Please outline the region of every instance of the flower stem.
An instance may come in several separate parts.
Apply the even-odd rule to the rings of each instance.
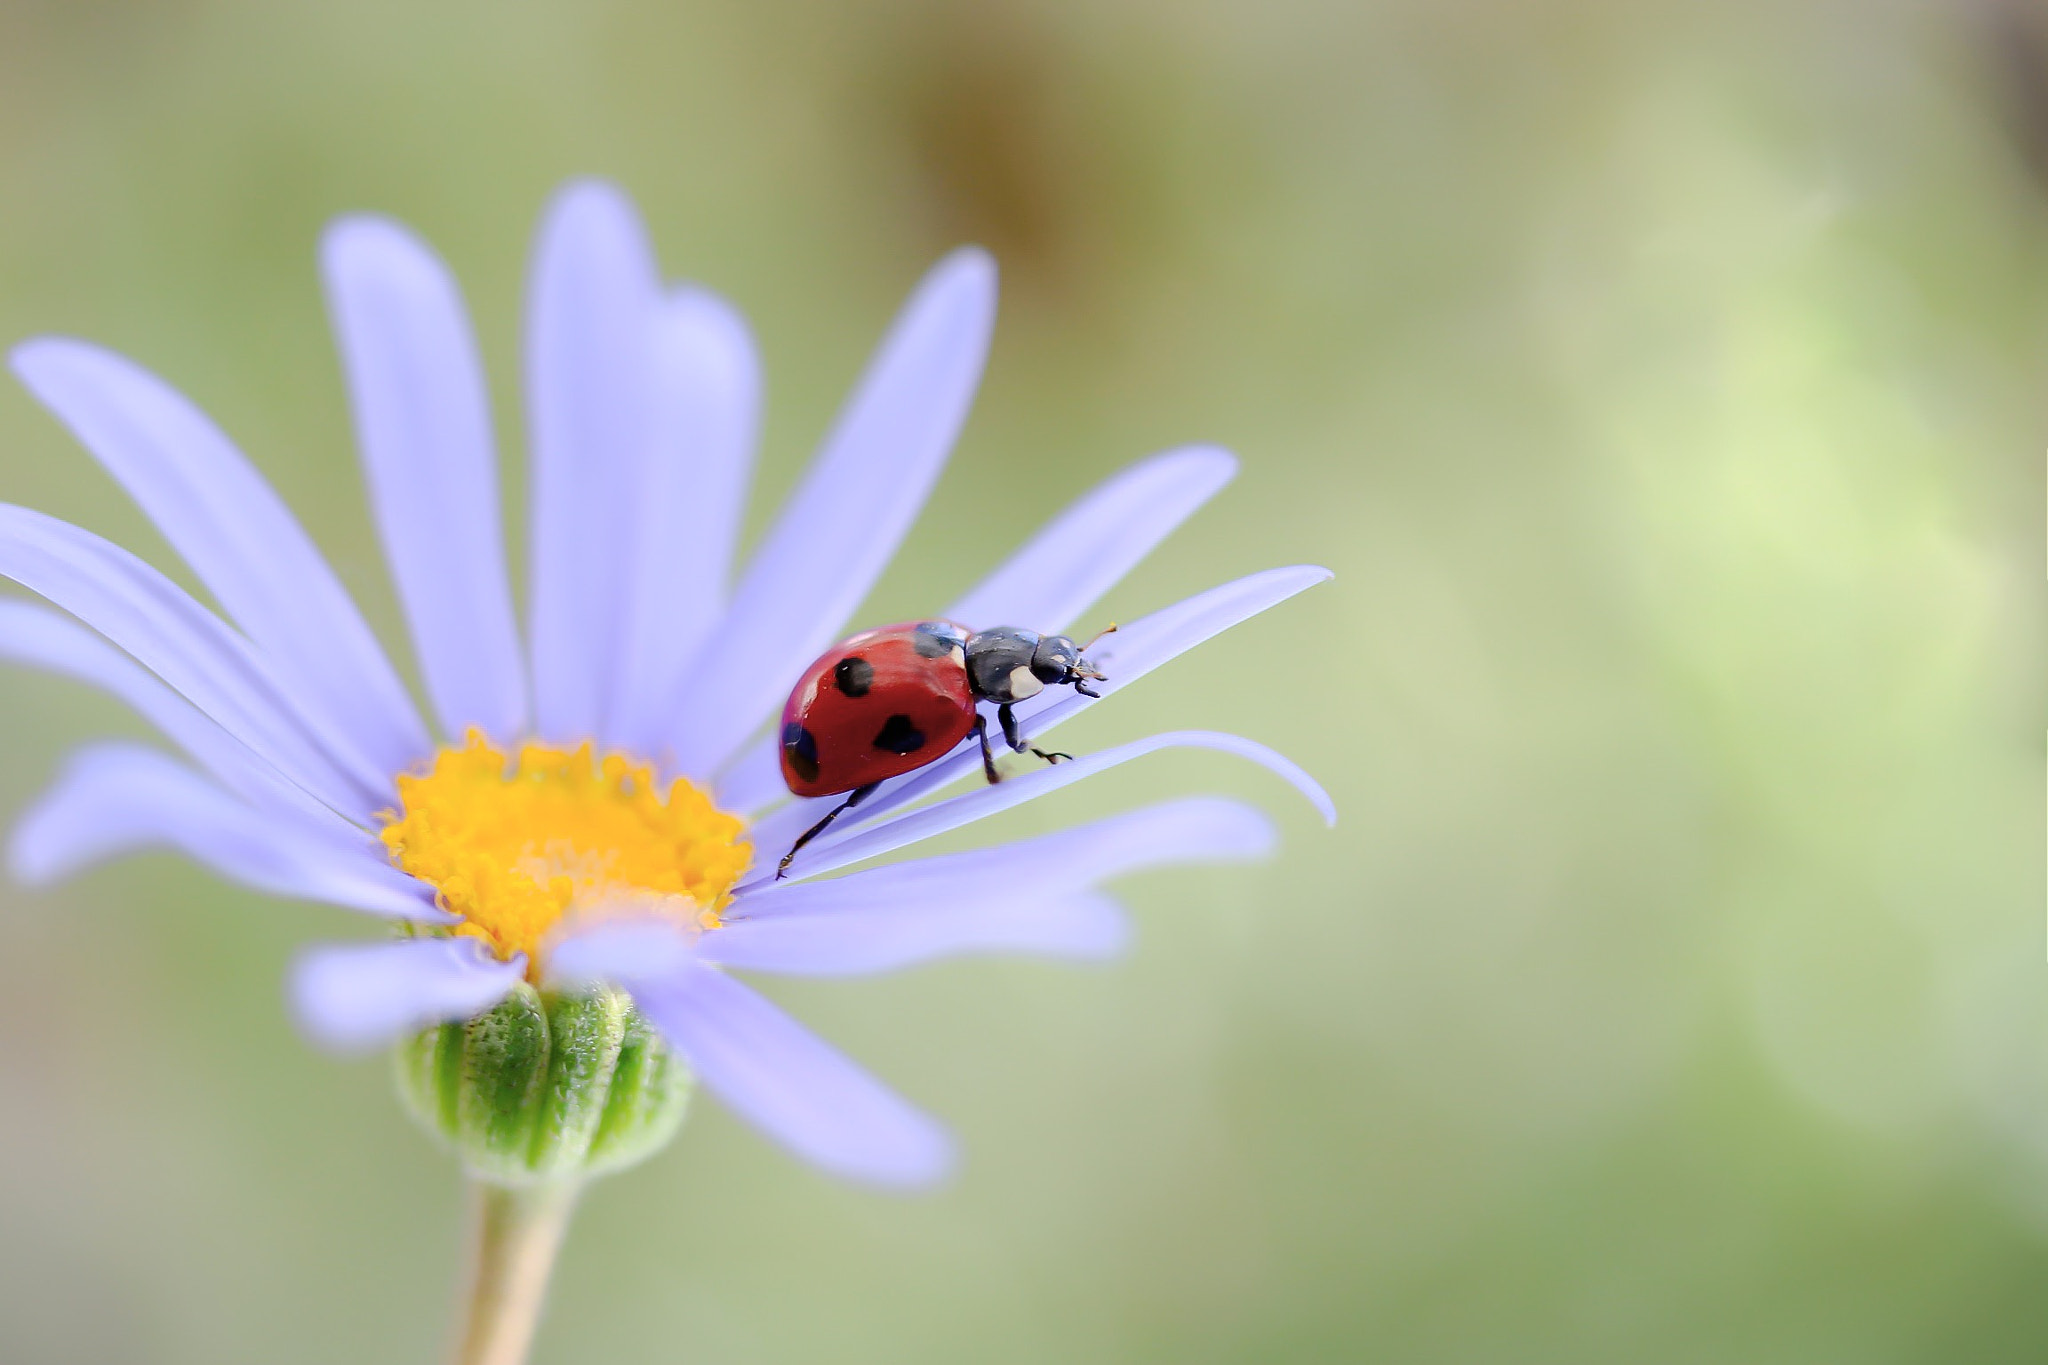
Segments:
[[[482,1182],[473,1184],[475,1238],[469,1294],[454,1365],[524,1365],[542,1309],[553,1264],[576,1199],[575,1181],[521,1188],[513,1188]]]

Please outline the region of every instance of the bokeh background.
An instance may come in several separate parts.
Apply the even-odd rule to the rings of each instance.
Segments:
[[[2016,3],[1324,0],[832,5],[7,0],[0,7],[0,338],[72,331],[129,351],[199,399],[277,482],[394,641],[395,609],[369,527],[313,265],[316,234],[339,211],[388,210],[429,235],[465,283],[492,366],[517,489],[517,332],[530,227],[551,188],[574,173],[614,176],[643,204],[669,269],[726,291],[755,321],[770,377],[761,502],[789,485],[904,290],[949,245],[975,239],[1000,255],[1005,302],[986,386],[952,467],[865,617],[927,612],[1092,481],[1149,451],[1200,438],[1241,452],[1243,477],[1104,604],[1126,618],[1242,571],[1315,559],[1338,579],[1184,660],[1061,735],[1084,750],[1168,725],[1232,727],[1299,756],[1334,789],[1344,821],[1330,833],[1279,783],[1213,755],[1160,755],[1013,814],[999,832],[1022,835],[1183,789],[1234,791],[1270,805],[1286,833],[1272,865],[1131,879],[1139,950],[1108,969],[971,961],[878,981],[774,987],[775,997],[959,1130],[968,1160],[950,1188],[907,1201],[833,1184],[705,1105],[674,1149],[593,1191],[570,1239],[539,1362],[2032,1362],[2048,1351],[2048,986],[2043,957],[2043,434],[2048,418],[2048,12]],[[287,1024],[280,974],[299,945],[372,930],[341,912],[269,902],[154,856],[0,902],[0,1358],[12,1363],[434,1360],[461,1254],[456,1174],[399,1113],[382,1063],[318,1057]],[[0,496],[74,518],[174,567],[162,543],[55,424],[13,386],[0,395]],[[140,730],[109,703],[14,672],[0,676],[0,811],[19,811],[77,738]]]

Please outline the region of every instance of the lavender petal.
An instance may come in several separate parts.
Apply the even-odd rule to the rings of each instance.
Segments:
[[[710,966],[692,962],[671,979],[632,987],[638,1006],[684,1056],[698,1078],[734,1111],[795,1153],[834,1174],[887,1186],[914,1187],[942,1179],[953,1163],[952,1142],[941,1128],[754,992]]]
[[[705,959],[732,968],[793,975],[846,976],[890,971],[942,958],[969,954],[1008,953],[1087,959],[1108,958],[1121,950],[1128,939],[1127,922],[1116,902],[1107,895],[1069,888],[1018,893],[1005,889],[983,892],[976,900],[909,900],[837,914],[831,912],[733,920],[706,935],[700,950]]]
[[[388,774],[423,753],[427,736],[409,695],[349,596],[284,503],[214,423],[161,379],[122,357],[82,342],[49,337],[21,345],[12,354],[18,376],[125,488],[262,652],[295,707]]]
[[[390,800],[390,774],[335,737],[322,733],[317,746],[249,644],[164,576],[128,552],[78,528],[29,509],[0,504],[0,574],[38,593],[108,638],[302,788],[350,818],[366,823]]]
[[[725,914],[729,930],[735,921],[753,922],[795,916],[850,915],[905,902],[962,903],[971,891],[1032,894],[1085,887],[1138,870],[1174,864],[1247,861],[1270,855],[1278,837],[1268,815],[1247,803],[1216,796],[1191,796],[1154,803],[1029,839],[891,864],[824,881],[768,881],[737,898]]]
[[[1202,731],[1183,731],[1160,734],[1035,770],[900,814],[841,836],[825,835],[798,854],[788,875],[793,878],[809,877],[870,858],[974,822],[1140,756],[1163,749],[1179,747],[1212,749],[1250,759],[1287,780],[1315,806],[1329,824],[1335,821],[1335,808],[1324,789],[1299,766],[1262,744],[1233,735]],[[750,893],[771,883],[773,871],[765,871],[739,889]]]
[[[1193,796],[1148,806],[1029,840],[895,864],[821,881],[775,883],[736,900],[720,928],[705,933],[698,951],[708,960],[744,969],[827,975],[877,971],[962,952],[1028,952],[1080,957],[1106,956],[1123,944],[1123,916],[1108,901],[1089,898],[1085,887],[1150,866],[1247,860],[1268,855],[1276,839],[1271,821],[1255,807],[1222,798]]]
[[[190,755],[215,778],[261,809],[286,809],[339,833],[356,830],[342,817],[316,799],[136,663],[76,621],[48,607],[17,600],[0,600],[0,659],[61,674],[119,698]]]
[[[473,938],[424,938],[370,945],[330,946],[309,950],[295,963],[288,988],[301,1027],[317,1044],[339,1052],[369,1051],[437,1022],[469,1018],[497,1002],[517,983],[525,967],[523,955],[503,962],[490,958]]]
[[[813,463],[752,558],[714,634],[720,648],[699,660],[670,704],[683,726],[675,736],[675,762],[681,772],[699,780],[718,770],[781,702],[801,670],[832,640],[877,579],[924,502],[963,422],[981,373],[994,317],[994,264],[980,251],[962,249],[928,273],[897,319]]]
[[[107,744],[84,748],[72,756],[59,779],[17,824],[8,850],[14,875],[31,884],[49,884],[107,858],[152,847],[172,847],[233,881],[279,896],[318,901],[383,916],[427,922],[447,922],[450,917],[434,908],[430,889],[390,865],[371,836],[358,832],[352,841],[330,836],[280,814],[259,812],[163,754],[135,745]]]
[[[503,545],[496,456],[485,379],[461,296],[447,269],[427,246],[394,221],[368,216],[343,219],[327,231],[321,249],[330,310],[349,383],[372,510],[442,733],[458,737],[474,726],[502,742],[518,735],[526,721],[526,685]]]
[[[739,312],[707,290],[692,288],[673,292],[661,305],[655,331],[656,418],[661,427],[639,491],[622,647],[607,735],[619,747],[665,757],[676,725],[669,703],[724,607],[750,476],[760,411],[761,373],[751,334]]]
[[[1092,684],[1104,698],[1223,631],[1330,577],[1330,571],[1314,565],[1263,571],[1214,588],[1132,622],[1104,639],[1091,654],[1109,676],[1106,682]],[[979,770],[979,752],[970,740],[934,763],[886,783],[843,821],[840,836],[931,794]],[[768,848],[788,843],[824,813],[838,798],[795,800],[756,821],[754,832],[758,847]],[[1063,689],[1051,689],[1015,707],[1022,733],[1038,738],[1094,702]]]
[[[1192,446],[1155,455],[1115,475],[1061,513],[991,575],[951,606],[944,616],[978,628],[1010,623],[1047,633],[1063,631],[1236,474],[1236,458],[1216,447]],[[719,779],[719,797],[727,809],[758,810],[784,795],[774,734],[752,743]]]
[[[532,514],[530,634],[534,721],[541,736],[565,743],[596,736],[604,729],[607,692],[619,663],[632,558],[629,546],[642,474],[662,454],[651,447],[662,431],[656,413],[656,321],[661,301],[659,276],[637,215],[623,194],[608,184],[581,181],[559,193],[545,216],[536,248],[528,336]]]
[[[682,970],[695,954],[695,936],[672,921],[657,917],[629,917],[599,920],[574,929],[553,946],[546,957],[549,979],[558,984],[574,987],[608,980],[629,987],[636,983],[666,980]]]
[[[979,585],[956,602],[944,615],[977,628],[1011,623],[1044,633],[1062,632],[1236,475],[1237,461],[1226,451],[1212,446],[1191,446],[1158,454],[1121,471],[1064,511]]]

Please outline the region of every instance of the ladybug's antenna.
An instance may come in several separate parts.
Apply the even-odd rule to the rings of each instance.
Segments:
[[[1080,652],[1084,654],[1103,638],[1118,631],[1118,623],[1112,622],[1081,647]]]

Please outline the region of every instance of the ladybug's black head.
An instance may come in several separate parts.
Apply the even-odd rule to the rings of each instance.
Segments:
[[[1073,682],[1078,678],[1100,680],[1103,676],[1090,662],[1082,657],[1080,649],[1068,636],[1056,635],[1042,637],[1033,653],[1030,666],[1035,676],[1045,684],[1055,685]]]
[[[1014,627],[998,627],[974,633],[966,645],[966,662],[972,689],[978,699],[1009,704],[1037,694],[1046,686],[1070,684],[1089,696],[1083,680],[1101,680],[1103,676],[1085,657],[1070,638],[1063,636],[1044,636]]]
[[[1103,680],[1105,676],[1087,659],[1082,656],[1081,650],[1068,636],[1057,635],[1043,637],[1034,651],[1030,668],[1037,678],[1048,685],[1072,684],[1083,695],[1096,696],[1085,684],[1085,680]]]

